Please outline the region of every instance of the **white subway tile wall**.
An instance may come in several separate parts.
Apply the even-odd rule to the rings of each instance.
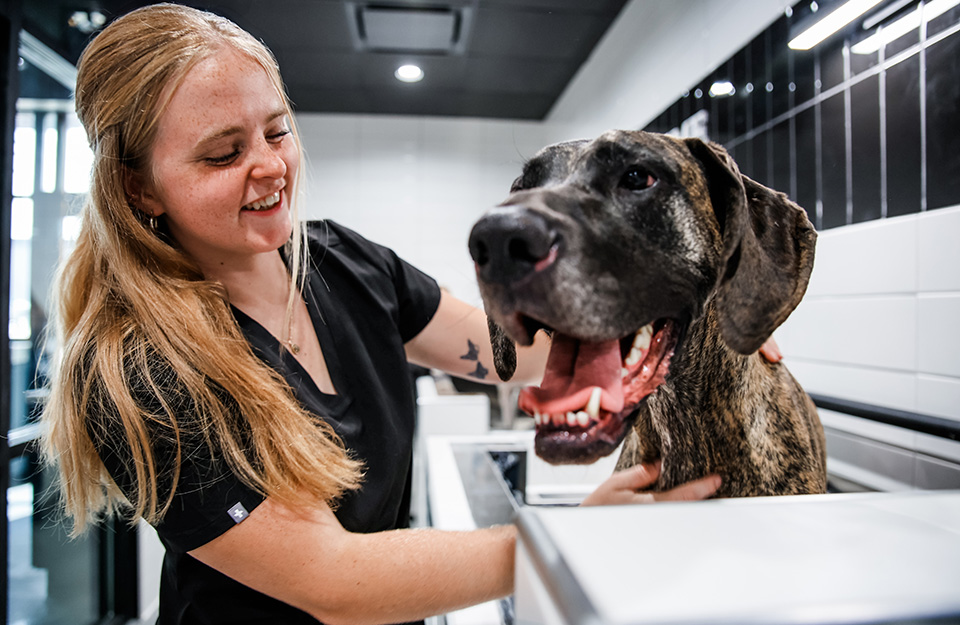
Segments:
[[[805,299],[775,335],[794,375],[808,391],[938,416],[960,421],[960,225],[960,207],[955,207],[827,230],[820,234],[814,271]]]
[[[371,240],[391,247],[403,258],[437,279],[439,283],[459,298],[480,305],[473,264],[467,249],[467,239],[473,223],[488,209],[505,199],[526,158],[551,141],[549,123],[463,119],[308,114],[297,117],[306,153],[304,192],[310,202],[301,209],[302,217],[311,219],[330,218],[355,229]]]
[[[933,211],[925,215],[924,219],[917,220],[918,226],[918,255],[917,259],[918,275],[918,289],[923,292],[946,291],[960,292],[960,240],[956,237],[960,229],[960,209]]]

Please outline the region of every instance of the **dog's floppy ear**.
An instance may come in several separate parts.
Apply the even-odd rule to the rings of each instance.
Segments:
[[[687,138],[686,144],[695,157],[702,163],[713,206],[722,229],[723,249],[717,299],[721,335],[731,348],[743,354],[754,353],[799,303],[806,289],[813,266],[816,233],[804,210],[781,193],[770,189],[742,175],[731,157],[720,145]]]
[[[503,329],[488,316],[487,320],[495,367],[498,375],[502,381],[509,381],[515,373],[517,365],[517,359],[515,343],[506,334]]]

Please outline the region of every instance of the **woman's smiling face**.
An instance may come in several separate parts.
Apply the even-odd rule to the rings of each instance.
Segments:
[[[293,135],[286,105],[264,69],[255,61],[227,46],[191,68],[175,91],[160,118],[157,137],[150,156],[150,173],[141,190],[141,209],[155,216],[164,215],[170,232],[182,249],[206,271],[227,264],[242,263],[257,254],[275,251],[287,241],[292,231],[290,199],[300,160],[299,150]]]

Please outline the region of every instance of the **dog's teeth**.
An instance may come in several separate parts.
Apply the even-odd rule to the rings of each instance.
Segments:
[[[584,411],[578,411],[576,414],[577,421],[577,425],[581,427],[586,428],[589,424],[591,420],[589,414]]]
[[[565,414],[560,413],[552,415],[552,421],[554,426],[561,427],[566,424],[566,419]]]
[[[624,362],[628,367],[637,364],[643,357],[645,353],[649,348],[653,332],[653,328],[652,324],[647,324],[635,333],[634,340],[630,351]]]
[[[578,418],[575,412],[568,412],[566,415],[567,426],[573,427],[578,424]]]
[[[653,326],[652,323],[646,325],[636,332],[632,347],[639,350],[646,350],[649,348],[653,332]]]
[[[585,411],[591,418],[596,420],[599,419],[599,413],[602,390],[598,387],[594,387],[589,400],[586,406]]]
[[[621,369],[621,378],[624,378],[628,376],[629,375],[629,371],[627,368],[623,367]]]

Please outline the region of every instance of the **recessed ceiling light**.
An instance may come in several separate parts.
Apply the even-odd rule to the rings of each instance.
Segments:
[[[709,90],[709,95],[712,97],[721,97],[733,95],[736,91],[734,86],[730,81],[724,80],[722,81],[717,81],[712,84]]]
[[[395,72],[395,76],[398,80],[409,83],[418,82],[424,78],[424,72],[419,66],[408,64],[399,67]]]

